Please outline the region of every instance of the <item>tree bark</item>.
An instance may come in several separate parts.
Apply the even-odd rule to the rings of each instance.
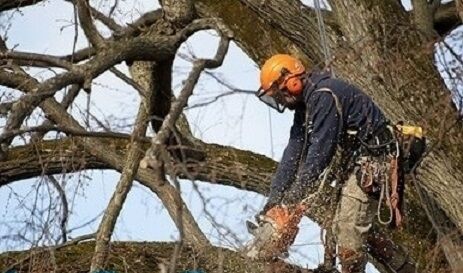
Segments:
[[[463,21],[463,0],[455,0],[456,4],[457,12],[461,20]]]
[[[268,271],[268,264],[264,262],[246,260],[237,253],[225,248],[213,247],[206,247],[202,249],[197,249],[185,246],[176,264],[178,272],[183,272],[200,269],[206,272],[222,272],[245,273],[249,272],[262,273],[276,272],[281,273],[310,273],[314,271],[305,269],[279,261],[271,266],[278,271]],[[25,260],[13,268],[19,272],[54,272],[58,273],[81,272],[88,272],[89,267],[94,247],[94,242],[86,242],[77,245],[61,248],[53,253],[47,249],[35,249],[31,251],[19,252],[9,252],[0,254],[0,267],[1,273],[19,260],[26,258]],[[106,270],[117,272],[134,272],[138,273],[167,272],[162,270],[169,268],[169,262],[175,247],[175,243],[149,242],[115,242],[111,253],[109,257]]]

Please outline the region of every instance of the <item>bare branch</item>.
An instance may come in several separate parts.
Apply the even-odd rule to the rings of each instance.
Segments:
[[[56,126],[48,123],[37,126],[31,127],[14,130],[10,130],[4,133],[3,137],[9,138],[33,132],[43,134],[52,131],[61,132],[71,136],[89,137],[102,138],[129,139],[131,137],[123,133],[111,132],[94,132],[82,130],[78,130],[68,127]],[[136,137],[135,140],[145,142],[149,142],[149,138],[143,137]]]
[[[88,62],[81,65],[77,65],[70,71],[62,73],[39,84],[36,80],[26,75],[21,75],[17,73],[11,73],[0,70],[0,84],[27,92],[13,107],[11,113],[4,131],[13,130],[18,128],[26,117],[43,101],[47,98],[54,95],[55,92],[71,84],[82,84],[89,89],[91,80],[113,66],[126,59],[135,60],[139,59],[152,60],[162,60],[171,56],[176,49],[179,42],[183,41],[189,36],[183,36],[183,33],[179,35],[164,37],[138,37],[126,43],[122,43],[112,42],[107,46],[104,54],[100,54]],[[210,21],[195,27],[211,27]],[[8,146],[12,139],[6,139],[3,144]],[[3,139],[0,135],[0,139]]]
[[[140,104],[137,116],[135,123],[135,127],[132,134],[132,140],[127,153],[126,162],[119,181],[104,214],[103,218],[99,226],[97,233],[95,247],[95,251],[92,259],[90,272],[94,272],[103,269],[109,252],[109,243],[118,217],[128,194],[132,186],[133,180],[137,172],[143,153],[141,149],[142,144],[135,139],[145,136],[149,119],[150,100],[145,98],[144,98]]]
[[[93,22],[92,17],[90,11],[90,4],[88,0],[76,0],[78,11],[79,20],[82,28],[88,39],[93,46],[98,48],[103,47],[105,43],[103,37],[101,36]]]
[[[81,86],[79,85],[72,85],[70,89],[66,92],[64,97],[61,102],[62,107],[66,110],[69,108],[79,93]],[[37,131],[32,134],[31,137],[31,142],[35,142],[39,141],[44,137],[46,133],[50,131],[45,129],[45,130],[41,131]],[[42,127],[46,127],[48,126],[52,128],[53,124],[50,120],[46,119],[41,125]]]
[[[115,32],[120,33],[124,30],[124,28],[118,24],[110,17],[111,15],[111,10],[109,17],[104,14],[96,9],[90,6],[91,13],[94,17],[96,19],[100,21],[104,24],[110,29]]]
[[[3,273],[7,273],[12,271],[11,270],[15,271],[14,268],[19,265],[24,263],[30,259],[34,258],[38,255],[48,251],[54,251],[73,245],[75,245],[83,241],[89,240],[95,237],[95,233],[91,233],[93,234],[88,234],[77,237],[72,240],[59,245],[43,248],[38,251],[34,252],[32,252],[25,257],[19,260],[13,264],[4,269]]]
[[[75,63],[79,63],[80,62],[88,59],[96,55],[97,52],[96,51],[93,47],[87,47],[89,48],[84,48],[77,51],[72,54],[59,57],[60,58],[67,61]]]
[[[213,97],[213,98],[207,101],[194,104],[195,105],[187,106],[185,109],[187,110],[202,107],[204,107],[213,103],[217,101],[221,98],[226,97],[232,95],[239,94],[243,94],[254,95],[255,93],[255,91],[249,90],[238,89],[234,89],[228,92],[222,93]]]
[[[118,68],[113,67],[109,69],[112,73],[129,85],[133,87],[138,93],[138,94],[143,97],[147,96],[145,95],[146,91],[144,90],[142,86],[141,86],[136,82],[122,72],[117,69]]]
[[[59,182],[51,175],[47,176],[48,179],[58,192],[62,205],[62,217],[60,223],[61,234],[63,243],[67,243],[67,225],[69,214],[69,207],[68,202],[65,191],[61,186]]]
[[[63,68],[69,70],[72,68],[72,63],[68,62],[65,60],[49,55],[40,54],[24,52],[12,51],[11,52],[5,51],[0,51],[0,60],[14,60],[13,64],[16,64],[22,66],[50,67],[58,67]]]
[[[137,179],[144,182],[143,184],[156,193],[165,206],[175,223],[177,224],[177,212],[175,204],[176,200],[176,191],[174,187],[159,179],[159,174],[148,170],[139,170],[137,174]],[[84,128],[69,114],[63,108],[54,98],[50,97],[41,102],[41,107],[50,120],[58,125],[80,131],[85,132]],[[97,140],[84,138],[77,140],[88,149],[93,151],[96,156],[117,170],[122,171],[125,160],[113,150],[109,149],[104,144]],[[208,241],[199,228],[191,213],[182,201],[183,212],[182,217],[186,232],[186,240],[194,245],[199,247],[209,245]],[[13,81],[14,85],[19,83]]]

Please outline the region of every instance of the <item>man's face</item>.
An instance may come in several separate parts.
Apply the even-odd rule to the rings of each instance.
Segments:
[[[257,96],[260,100],[276,110],[281,113],[287,108],[291,110],[294,110],[298,104],[302,103],[302,94],[297,96],[290,94],[287,90],[279,88],[275,85],[270,88],[266,90],[259,89],[256,93]]]
[[[291,110],[294,110],[299,103],[301,102],[301,97],[303,96],[295,96],[289,93],[287,90],[275,89],[270,92],[266,95],[273,97],[276,102]]]

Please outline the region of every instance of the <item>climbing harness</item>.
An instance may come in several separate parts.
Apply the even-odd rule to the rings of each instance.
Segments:
[[[405,125],[399,123],[393,126],[388,125],[387,128],[390,133],[389,140],[386,138],[381,143],[377,137],[375,139],[376,143],[372,144],[360,141],[364,150],[358,164],[360,165],[359,182],[362,189],[368,194],[374,195],[379,199],[377,211],[377,215],[379,223],[386,225],[394,224],[396,227],[400,227],[403,221],[403,197],[405,185],[405,174],[409,174],[413,171],[413,167],[422,158],[426,145],[426,140],[423,135],[422,127]],[[384,204],[387,205],[389,214],[387,218],[382,218],[381,213]]]

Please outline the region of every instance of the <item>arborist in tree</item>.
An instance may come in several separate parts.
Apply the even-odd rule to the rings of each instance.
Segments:
[[[389,204],[395,203],[391,208],[391,223],[397,225],[401,222],[400,203],[403,188],[398,181],[401,175],[397,163],[399,155],[393,128],[388,123],[382,112],[372,100],[357,87],[342,80],[331,77],[329,72],[307,71],[300,60],[289,55],[279,54],[273,56],[265,62],[261,69],[260,78],[261,86],[256,95],[265,103],[282,113],[285,109],[294,110],[294,120],[290,132],[290,138],[272,181],[269,198],[261,213],[257,216],[259,225],[248,222],[248,228],[255,238],[245,249],[247,256],[254,258],[265,258],[274,257],[284,253],[293,242],[298,230],[297,226],[303,214],[312,207],[332,198],[325,193],[327,188],[334,192],[339,189],[332,219],[332,228],[338,248],[338,254],[343,272],[364,272],[367,259],[364,240],[372,225],[379,193],[383,185],[392,184],[385,191],[390,194]]]

